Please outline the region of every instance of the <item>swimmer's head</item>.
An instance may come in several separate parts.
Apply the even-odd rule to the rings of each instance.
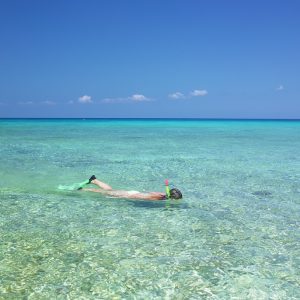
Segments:
[[[170,191],[170,198],[175,199],[180,199],[182,198],[182,194],[179,189],[175,188],[172,188]]]

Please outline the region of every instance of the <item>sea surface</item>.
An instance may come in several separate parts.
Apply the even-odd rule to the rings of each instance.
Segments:
[[[260,299],[300,299],[300,230],[300,121],[181,120],[47,119],[43,120],[1,119],[0,127],[0,299]],[[58,190],[58,185],[71,185],[85,180],[93,175],[117,189],[148,191],[164,191],[164,179],[168,180],[183,192],[183,199],[157,202],[108,198],[101,194],[81,191]]]

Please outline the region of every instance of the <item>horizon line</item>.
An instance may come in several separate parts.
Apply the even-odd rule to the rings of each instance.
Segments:
[[[68,119],[73,120],[214,120],[243,121],[243,120],[248,121],[300,121],[300,118],[200,118],[188,117],[184,118],[176,117],[172,118],[150,117],[0,117],[0,120],[64,120]]]

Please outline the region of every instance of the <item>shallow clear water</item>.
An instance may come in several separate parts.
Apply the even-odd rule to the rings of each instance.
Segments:
[[[300,171],[300,122],[276,121],[264,121],[88,120],[0,120],[0,237],[0,298],[13,299],[200,299],[300,299],[299,253]],[[165,177],[183,191],[183,200],[154,202],[107,198],[97,193],[57,190],[59,184],[70,184],[88,179],[93,174],[118,189],[163,191]]]

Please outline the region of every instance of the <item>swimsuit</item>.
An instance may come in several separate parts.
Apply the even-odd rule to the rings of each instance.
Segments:
[[[133,191],[128,191],[126,192],[130,195],[141,194],[139,193],[141,192],[137,191],[131,190]]]

